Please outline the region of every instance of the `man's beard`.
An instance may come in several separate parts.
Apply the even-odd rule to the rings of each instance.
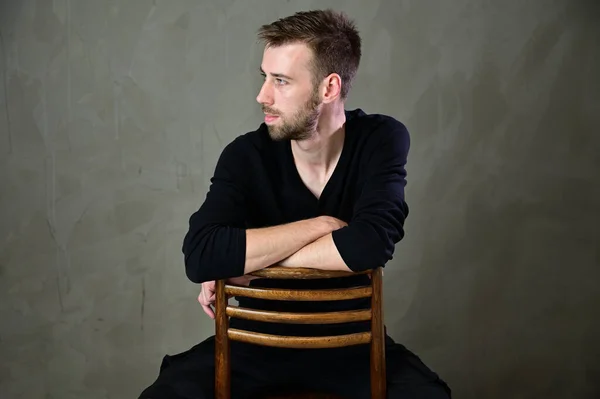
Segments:
[[[313,135],[316,129],[320,112],[320,103],[316,89],[312,94],[311,98],[305,103],[303,107],[294,114],[289,120],[285,119],[280,115],[275,113],[281,120],[281,125],[267,126],[271,138],[276,141],[289,140],[295,140],[300,141],[308,139]],[[268,108],[263,106],[263,112],[270,113]]]

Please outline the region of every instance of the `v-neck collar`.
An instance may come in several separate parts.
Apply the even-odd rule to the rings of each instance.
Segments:
[[[351,132],[351,126],[350,122],[353,116],[349,111],[345,111],[346,119],[344,126],[344,139],[340,156],[332,173],[324,187],[319,198],[315,196],[302,180],[295,162],[291,140],[287,142],[285,146],[288,157],[295,181],[310,198],[317,203],[320,204],[332,189],[331,187],[339,177],[340,170],[346,167],[344,164],[348,155]]]

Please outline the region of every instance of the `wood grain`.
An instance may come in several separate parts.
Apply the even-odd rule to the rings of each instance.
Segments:
[[[225,293],[225,280],[217,280],[215,286],[215,330],[216,328],[215,338],[215,399],[230,399],[230,342],[227,335],[229,328],[229,319],[226,314],[227,300]]]
[[[383,297],[382,293],[383,289],[382,268],[378,268],[372,274],[372,283],[373,293],[371,307],[372,305],[371,333],[372,332],[370,371],[371,369],[371,399],[384,399],[386,396],[386,388],[387,384],[386,379],[385,338],[383,308]]]
[[[230,317],[266,322],[272,322],[292,324],[335,324],[360,321],[366,321],[371,319],[371,309],[333,312],[309,313],[280,312],[248,309],[235,306],[228,306],[225,313]]]
[[[359,272],[343,271],[330,271],[311,268],[295,268],[279,266],[272,266],[250,273],[251,275],[264,278],[285,279],[319,279],[328,278],[347,277],[365,274],[370,274],[371,270]]]
[[[319,337],[306,337],[284,336],[260,333],[230,328],[228,332],[229,339],[258,345],[275,347],[290,348],[313,349],[341,347],[370,343],[371,339],[371,333],[367,332]]]
[[[342,300],[370,297],[372,293],[372,286],[367,286],[348,288],[310,290],[292,289],[256,288],[229,285],[225,285],[225,291],[227,295],[272,300],[295,301],[319,301]]]

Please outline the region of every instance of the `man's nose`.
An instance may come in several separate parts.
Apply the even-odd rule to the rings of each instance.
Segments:
[[[272,104],[273,100],[272,91],[270,85],[266,81],[262,86],[256,98],[256,101],[261,104],[270,105]]]

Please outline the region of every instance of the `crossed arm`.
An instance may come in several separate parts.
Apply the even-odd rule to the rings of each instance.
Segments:
[[[349,270],[342,260],[334,245],[323,245],[323,240],[329,236],[331,232],[346,225],[343,221],[332,217],[322,216],[319,217],[273,227],[246,230],[246,253],[244,269],[244,275],[275,264],[283,266],[324,268]]]
[[[332,233],[328,233],[305,246],[277,264],[281,266],[292,267],[308,267],[326,270],[335,270],[352,271],[345,262],[341,256],[333,240]]]

